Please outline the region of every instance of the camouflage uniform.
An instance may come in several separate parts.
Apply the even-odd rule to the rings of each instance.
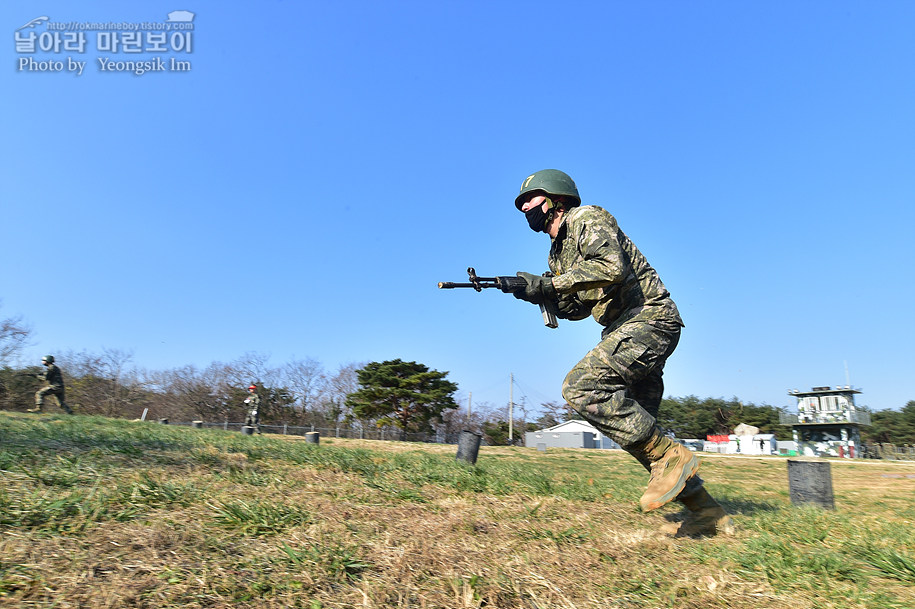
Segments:
[[[48,384],[36,392],[35,397],[35,410],[39,411],[43,408],[45,397],[50,395],[56,397],[62,409],[72,415],[72,411],[65,401],[65,393],[62,375],[60,368],[53,363],[48,363],[44,372],[39,373],[35,376],[44,381]]]
[[[243,401],[248,406],[249,410],[245,420],[245,425],[254,427],[258,433],[260,433],[259,422],[259,418],[260,398],[256,391],[254,392],[250,392],[248,398]]]
[[[663,394],[663,366],[677,345],[683,323],[672,299],[654,269],[619,227],[614,217],[598,206],[581,206],[577,187],[569,175],[553,168],[533,173],[524,180],[514,206],[524,214],[531,229],[552,235],[549,265],[554,277],[548,280],[528,273],[518,272],[526,285],[514,291],[515,297],[537,304],[556,302],[557,316],[577,321],[591,315],[603,328],[600,341],[565,377],[562,393],[568,404],[601,431],[616,441],[651,473],[648,484],[638,503],[645,512],[657,509],[676,499],[688,509],[684,519],[661,530],[678,537],[733,532],[730,517],[704,488],[698,475],[699,461],[686,447],[661,433],[655,421]],[[557,207],[552,197],[558,197],[561,216],[555,216]]]
[[[600,342],[568,373],[563,385],[562,396],[579,414],[625,448],[644,442],[655,428],[655,419],[663,394],[662,372],[665,362],[677,345],[683,324],[676,306],[656,272],[619,227],[615,218],[599,206],[578,206],[566,211],[549,253],[549,267],[554,274],[553,285],[559,295],[559,317],[576,320],[591,316],[603,327]]]

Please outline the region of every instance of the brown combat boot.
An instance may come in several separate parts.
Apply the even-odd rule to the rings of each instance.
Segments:
[[[26,410],[26,412],[41,412],[42,408],[39,406],[35,406],[37,407],[31,408]]]
[[[677,497],[686,506],[686,516],[682,522],[671,522],[661,526],[660,532],[676,537],[714,536],[719,533],[726,535],[734,535],[735,528],[732,520],[722,507],[704,488],[700,488],[686,497]]]
[[[676,498],[684,488],[688,479],[696,474],[699,468],[699,461],[691,451],[676,441],[661,435],[656,431],[646,442],[639,447],[648,458],[651,463],[651,473],[649,482],[645,492],[640,500],[640,505],[643,511],[650,511],[661,507]]]

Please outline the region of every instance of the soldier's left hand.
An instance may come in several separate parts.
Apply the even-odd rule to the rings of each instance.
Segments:
[[[554,287],[552,277],[545,277],[525,272],[516,272],[517,276],[524,279],[526,283],[526,287],[522,290],[517,291],[513,293],[516,298],[530,302],[538,305],[548,301],[556,301],[558,297]]]

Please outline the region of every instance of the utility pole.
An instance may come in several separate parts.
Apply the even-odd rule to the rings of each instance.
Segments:
[[[508,438],[510,446],[513,443],[513,373],[510,373],[510,394],[508,415],[509,421],[508,420],[509,428]]]

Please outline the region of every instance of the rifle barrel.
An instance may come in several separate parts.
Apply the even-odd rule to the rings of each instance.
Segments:
[[[499,282],[495,280],[497,278],[481,278],[481,281],[474,283],[446,282],[439,282],[437,286],[441,289],[464,288],[472,288],[478,291],[488,288],[500,288],[501,286]]]

